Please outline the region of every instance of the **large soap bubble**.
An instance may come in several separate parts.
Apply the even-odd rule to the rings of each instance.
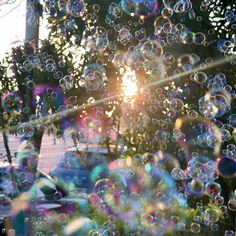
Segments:
[[[155,62],[160,61],[161,57],[163,53],[163,49],[161,45],[156,41],[152,40],[147,40],[149,41],[144,42],[140,48],[141,54],[145,60]]]
[[[84,0],[69,0],[67,3],[67,9],[70,14],[74,17],[79,17],[83,16],[83,15],[85,11],[85,5],[83,1]]]
[[[21,108],[21,100],[19,96],[15,93],[8,93],[4,95],[3,94],[2,100],[2,104],[4,111],[11,113],[11,112],[15,111],[19,112]]]
[[[85,88],[89,91],[94,91],[99,89],[102,88],[104,82],[106,78],[106,70],[104,66],[100,64],[88,64],[83,70],[82,80],[84,83]]]
[[[177,119],[175,125],[175,133],[181,133],[181,136],[176,134],[176,140],[179,145],[185,152],[189,159],[193,153],[203,154],[207,154],[210,159],[214,160],[217,155],[219,155],[221,143],[221,131],[215,124],[210,122],[203,117],[199,116],[194,120],[186,117]]]
[[[220,89],[213,89],[209,91],[208,91],[205,96],[204,99],[202,97],[199,101],[199,109],[202,114],[209,119],[211,119],[221,117],[230,111],[231,105],[231,98],[230,94],[226,90]]]
[[[187,12],[191,10],[192,8],[192,2],[189,0],[163,0],[163,2],[166,8],[173,10],[178,13]]]

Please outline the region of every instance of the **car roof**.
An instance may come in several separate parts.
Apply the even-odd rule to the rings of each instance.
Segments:
[[[93,153],[104,154],[108,154],[108,152],[107,148],[103,147],[98,147],[94,146],[96,147],[81,147],[77,148],[75,147],[67,149],[65,153],[68,152],[80,152]]]

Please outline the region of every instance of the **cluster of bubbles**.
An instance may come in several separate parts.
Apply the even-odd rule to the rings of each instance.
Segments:
[[[207,94],[199,99],[199,108],[202,114],[208,118],[209,119],[217,118],[221,117],[230,111],[231,105],[231,98],[230,94],[226,91],[221,89],[215,89],[208,91]]]
[[[67,3],[67,9],[70,14],[74,17],[79,17],[83,16],[85,9],[85,5],[83,1],[84,0],[69,0]]]
[[[163,0],[163,2],[166,8],[173,10],[173,11],[178,13],[189,12],[192,8],[192,2],[189,0]]]
[[[116,20],[122,17],[123,13],[123,12],[115,2],[113,2],[109,5],[108,10],[108,12],[106,16],[105,22],[110,25],[114,25]]]
[[[235,195],[233,193],[225,206],[226,201],[221,194],[221,186],[215,181],[217,178],[217,164],[205,157],[194,157],[189,163],[186,171],[182,171],[179,167],[175,159],[168,154],[163,152],[159,152],[155,154],[149,153],[137,154],[108,163],[100,160],[100,164],[93,165],[91,173],[91,180],[94,186],[92,193],[74,193],[79,200],[76,207],[71,203],[70,208],[66,213],[54,214],[46,213],[39,209],[41,215],[29,221],[34,225],[34,233],[41,233],[43,235],[47,232],[54,232],[53,228],[57,225],[62,232],[67,235],[79,234],[98,235],[115,235],[119,234],[119,228],[116,221],[124,221],[123,231],[126,235],[137,234],[162,234],[177,230],[183,231],[188,230],[195,234],[199,234],[209,226],[212,233],[219,231],[219,222],[221,217],[229,218],[229,211],[235,211],[236,207]],[[187,201],[192,197],[199,197],[204,195],[214,203],[205,206],[202,202],[196,202],[196,214],[191,213],[191,217],[187,216],[191,212],[187,206]],[[69,162],[62,165],[70,165],[70,168],[77,168],[78,162],[80,158],[79,168],[86,169],[86,165],[78,154],[68,152],[68,158],[63,160]],[[102,224],[86,216],[89,210],[89,206],[95,207],[97,217],[103,217],[107,216],[107,220]],[[71,218],[75,210],[79,210],[83,217]],[[63,179],[71,185],[73,181],[72,179]],[[230,230],[226,230],[225,235],[230,235]],[[168,168],[172,169],[171,174],[168,173]],[[74,156],[73,163],[70,157]]]
[[[149,17],[154,14],[157,10],[158,6],[158,4],[156,0],[121,0],[120,4],[121,8],[125,13],[130,15],[133,16],[143,17],[145,18]]]
[[[211,70],[215,63],[220,66],[216,58],[202,56],[203,51],[211,47],[232,65],[236,63],[234,59],[236,39],[234,33],[236,21],[235,6],[223,8],[223,0],[204,0],[199,2],[200,8],[192,0],[121,0],[107,3],[79,0],[44,0],[45,8],[53,25],[61,33],[55,47],[59,48],[60,40],[70,47],[58,57],[29,45],[20,62],[12,61],[12,67],[17,67],[19,73],[25,75],[24,80],[17,83],[32,91],[33,108],[23,103],[27,95],[16,92],[5,93],[2,97],[3,118],[9,126],[16,125],[16,133],[25,143],[18,151],[19,170],[16,174],[17,185],[11,180],[11,170],[4,171],[0,167],[0,222],[10,211],[10,197],[16,197],[18,187],[27,193],[27,199],[33,206],[36,218],[26,217],[24,223],[32,225],[34,235],[56,234],[53,230],[59,225],[59,232],[63,235],[120,235],[118,224],[122,224],[122,235],[162,235],[179,231],[201,235],[205,233],[220,234],[223,227],[225,236],[233,235],[234,225],[222,226],[221,220],[230,222],[233,215],[236,211],[236,194],[232,188],[225,196],[226,181],[236,178],[236,138],[235,87],[232,83],[233,69],[229,74],[221,73],[222,67]],[[71,136],[75,145],[78,140],[87,144],[86,150],[82,153],[76,148],[67,152],[56,168],[61,173],[57,177],[50,173],[55,179],[37,177],[38,148],[35,142],[39,131],[59,132],[55,127],[62,120],[61,131],[66,139]],[[116,95],[121,79],[125,92],[115,101],[110,101],[89,111],[84,108],[72,123],[71,117],[66,120],[67,112],[84,105],[84,97],[79,94],[84,92],[91,108],[97,94]],[[38,17],[30,4],[27,10],[27,24],[38,25]],[[208,31],[197,28],[200,24],[204,25],[205,15],[199,15],[199,11],[204,12],[211,11]],[[43,204],[37,202],[35,193],[39,194],[42,201],[53,201],[56,210],[51,211]],[[218,36],[226,31],[225,37],[214,37],[220,25],[222,13],[225,29],[221,28]],[[55,180],[61,181],[64,189],[70,193],[69,197],[55,184]],[[96,144],[96,151],[91,155],[88,147],[89,143]],[[99,144],[107,147],[107,153],[99,155]],[[76,71],[68,70],[67,65],[71,59]],[[105,119],[114,114],[115,125],[111,126],[111,119]],[[15,81],[12,71],[8,68],[8,77]],[[17,234],[11,228],[7,233],[11,235]],[[37,73],[42,76],[40,83],[36,78]],[[37,115],[28,116],[34,108]],[[218,17],[219,24],[213,20],[213,16]],[[47,196],[43,194],[46,188],[50,192]],[[93,218],[92,210],[96,211],[97,216]],[[52,115],[53,119],[40,119]],[[193,22],[194,28],[188,22]]]
[[[100,89],[103,87],[104,83],[106,80],[106,70],[104,66],[100,64],[89,64],[84,67],[82,77],[82,82],[84,83],[84,87],[89,91],[95,91]]]
[[[55,16],[57,13],[57,8],[61,13],[62,14],[70,14],[73,18],[81,17],[85,14],[86,10],[86,8],[85,4],[83,0],[68,0],[70,1],[63,0],[55,1],[49,0],[47,0],[45,1],[46,9],[50,14]]]
[[[142,71],[147,75],[149,82],[160,80],[164,78],[166,69],[165,70],[165,65],[162,57],[163,53],[163,49],[160,43],[156,41],[148,39],[142,38],[144,39],[140,39],[140,43],[132,50],[128,52],[119,52],[115,54],[112,61],[115,66],[119,68],[122,73],[123,69],[121,68],[130,68],[131,70]],[[129,39],[127,34],[129,34],[127,28],[122,28],[119,34],[126,32],[125,35],[127,36],[122,35],[122,39],[119,38],[125,45]],[[141,29],[139,36],[146,32]]]
[[[46,116],[51,112],[59,111],[61,107],[66,105],[67,101],[65,97],[65,93],[74,88],[75,82],[74,78],[68,74],[68,69],[66,66],[66,61],[65,57],[56,58],[45,49],[40,50],[37,54],[32,54],[31,45],[26,46],[26,52],[20,59],[18,63],[15,58],[9,66],[10,69],[7,70],[7,75],[15,82],[15,78],[12,75],[11,67],[17,66],[18,71],[21,75],[22,79],[19,86],[24,87],[21,91],[10,92],[2,94],[2,99],[3,119],[6,125],[10,127],[10,132],[20,136],[22,140],[28,139],[32,139],[34,135],[36,135],[38,131],[42,132],[50,127],[50,122],[42,122],[42,116]],[[25,101],[29,96],[33,96],[31,98],[30,104]],[[38,73],[40,76],[40,84],[37,77]],[[32,110],[36,110],[36,114],[32,114]],[[32,73],[32,71],[36,71],[36,73]],[[26,94],[26,89],[29,92]],[[54,134],[57,133],[53,130]],[[16,87],[16,84],[12,85]]]
[[[94,187],[92,192],[86,193],[81,193],[75,192],[73,195],[80,199],[77,205],[81,214],[85,216],[79,218],[71,219],[69,214],[64,214],[63,221],[58,220],[59,215],[52,215],[43,213],[34,220],[38,222],[34,229],[38,232],[50,232],[53,223],[59,224],[61,229],[66,235],[75,233],[93,235],[97,234],[108,235],[115,235],[120,233],[116,223],[118,220],[125,221],[124,230],[124,234],[153,233],[164,233],[182,225],[184,223],[181,216],[186,208],[186,198],[180,194],[175,186],[175,182],[171,177],[163,165],[159,163],[158,156],[151,153],[146,153],[143,155],[138,155],[130,156],[125,159],[118,159],[113,162],[107,163],[105,158],[98,160],[99,153],[92,157],[97,159],[97,164],[92,163],[91,178]],[[61,166],[67,166],[70,168],[81,168],[84,172],[88,167],[88,161],[84,162],[83,157],[74,152],[67,152],[67,158],[63,159],[63,164],[61,161]],[[102,224],[86,216],[90,206],[95,207],[97,215],[105,215],[107,221]],[[72,178],[69,179],[65,176],[63,181],[67,182],[67,186],[71,185],[73,181]],[[177,210],[179,206],[183,209],[181,212]],[[170,212],[170,205],[175,206]],[[40,224],[43,220],[44,224]]]
[[[109,41],[108,36],[107,29],[106,29],[102,27],[94,26],[85,30],[82,37],[81,44],[82,45],[86,48],[85,49],[89,51],[99,49],[106,49],[109,45]]]
[[[65,76],[59,80],[59,85],[61,86],[64,91],[68,91],[74,87],[74,79],[69,75],[67,75]]]

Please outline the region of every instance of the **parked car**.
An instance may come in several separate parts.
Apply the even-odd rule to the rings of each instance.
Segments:
[[[14,234],[18,236],[32,235],[33,230],[32,226],[34,222],[31,219],[37,220],[47,216],[49,212],[53,212],[58,215],[63,214],[71,214],[75,212],[77,208],[83,209],[88,206],[86,195],[80,195],[76,197],[71,197],[62,183],[45,174],[42,172],[37,172],[37,179],[33,182],[31,186],[27,191],[20,185],[20,192],[16,195],[13,181],[11,181],[10,173],[11,173],[13,167],[9,166],[0,167],[0,235],[8,235],[6,225],[12,225],[11,230],[14,230]],[[21,171],[17,166],[14,167],[14,172],[17,177]],[[6,183],[8,184],[9,188],[5,188]],[[8,178],[9,182],[5,182]]]
[[[49,174],[54,178],[61,181],[67,185],[70,191],[83,192],[89,193],[93,191],[94,181],[92,177],[94,168],[98,166],[102,166],[103,168],[99,175],[100,178],[104,178],[108,176],[108,168],[106,168],[107,164],[108,152],[106,148],[93,148],[77,149],[73,148],[68,150],[64,153],[62,160],[58,164]]]

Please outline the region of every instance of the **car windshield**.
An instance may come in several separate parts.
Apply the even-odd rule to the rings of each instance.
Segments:
[[[61,168],[72,169],[85,169],[85,164],[81,156],[76,153],[72,152],[68,152],[66,153],[65,153],[63,158],[59,164],[58,166],[63,167]]]

